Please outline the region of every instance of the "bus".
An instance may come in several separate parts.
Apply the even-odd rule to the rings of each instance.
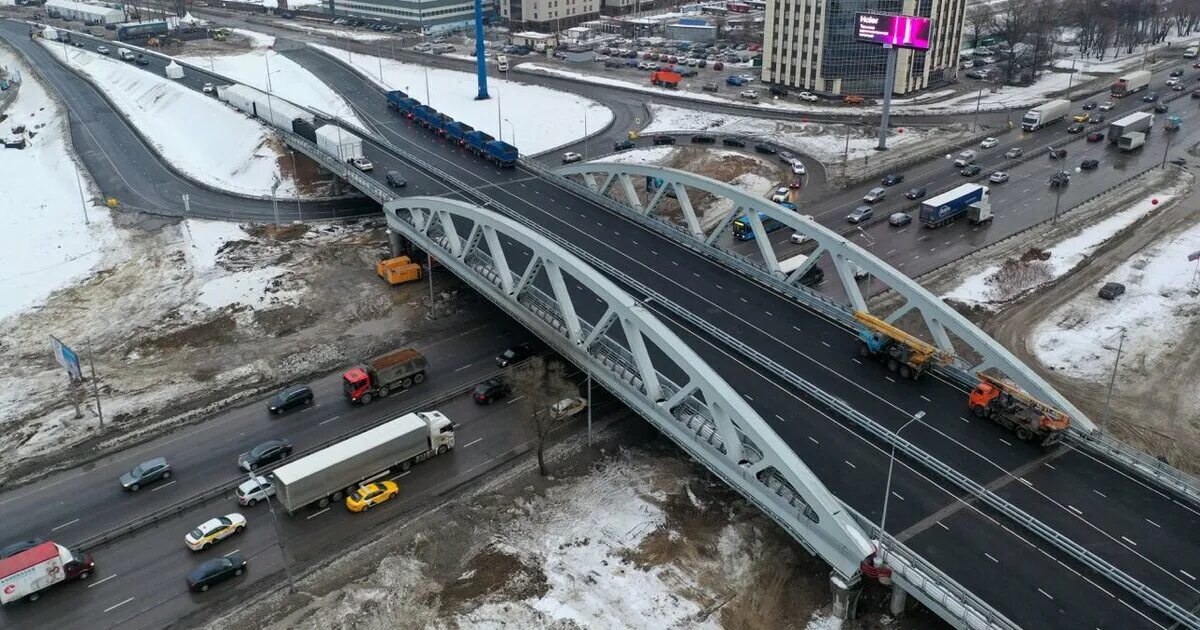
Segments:
[[[779,261],[780,270],[787,276],[801,267],[807,262],[808,256],[801,254]],[[822,269],[815,264],[805,272],[805,274],[800,278],[800,282],[806,285],[811,286],[818,284],[824,279],[824,273]]]
[[[748,216],[744,215],[733,222],[733,236],[739,240],[746,241],[755,239],[751,221]],[[771,217],[765,213],[761,212],[758,215],[764,229],[768,233],[775,231],[784,227],[783,223]]]

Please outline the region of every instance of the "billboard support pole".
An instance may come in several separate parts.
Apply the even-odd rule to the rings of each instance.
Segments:
[[[893,93],[897,60],[897,48],[889,44],[883,45],[887,50],[886,75],[883,90],[883,99],[878,140],[876,150],[880,151],[887,150],[888,126],[892,93]]]

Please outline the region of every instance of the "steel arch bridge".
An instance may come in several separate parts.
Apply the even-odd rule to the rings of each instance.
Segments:
[[[902,273],[810,217],[792,211],[766,199],[753,196],[717,180],[671,168],[611,162],[585,162],[555,169],[555,173],[572,179],[611,203],[610,210],[634,214],[674,239],[732,266],[852,326],[854,311],[870,312],[862,286],[876,281],[900,296],[904,303],[889,313],[875,314],[893,323],[913,313],[919,319],[936,346],[956,358],[949,369],[968,379],[976,371],[996,369],[1038,398],[1051,402],[1072,417],[1072,427],[1094,434],[1096,426],[1086,415],[1013,354],[948,305]],[[760,215],[781,223],[816,245],[800,267],[786,273],[780,269],[780,257],[767,235]],[[840,303],[803,286],[800,281],[809,270],[823,260],[833,269],[849,303]],[[757,256],[745,257],[720,246],[717,242],[736,219],[747,217],[754,234]],[[705,193],[730,206],[719,222],[709,228],[702,224],[692,199]],[[665,214],[676,209],[682,217],[682,225]],[[871,278],[863,283],[859,279],[867,274]]]
[[[876,550],[856,520],[758,414],[689,347],[637,301],[573,254],[514,220],[464,202],[436,197],[411,197],[388,202],[383,207],[389,228],[425,251],[552,346],[557,352],[589,371],[603,385],[788,530],[812,553],[822,556],[846,581],[855,579],[864,560]]]

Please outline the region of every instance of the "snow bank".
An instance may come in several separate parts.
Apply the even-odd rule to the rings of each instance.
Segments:
[[[1197,313],[1197,297],[1200,293],[1196,264],[1186,260],[1189,255],[1200,250],[1200,226],[1193,226],[1145,249],[1092,287],[1052,312],[1034,328],[1028,345],[1043,364],[1069,376],[1093,380],[1106,378],[1111,372],[1121,329],[1126,329],[1123,364],[1140,366],[1144,370],[1190,338],[1187,334],[1170,332],[1194,329]],[[1126,286],[1126,293],[1113,301],[1106,301],[1096,296],[1104,282],[1120,282]]]
[[[215,99],[124,62],[81,49],[68,49],[69,63],[84,74],[113,101],[120,112],[129,119],[170,163],[191,177],[224,190],[258,196],[270,195],[273,182],[282,181],[276,193],[280,196],[295,196],[297,192],[292,180],[284,175],[277,164],[278,151],[268,142],[273,135],[268,128],[228,107]],[[64,53],[61,46],[47,44],[46,49],[61,59]]]
[[[474,74],[426,67],[372,56],[353,54],[339,48],[313,44],[317,48],[342,60],[348,60],[374,82],[389,90],[401,90],[437,110],[518,147],[524,155],[534,155],[584,138],[585,115],[588,131],[593,133],[609,124],[613,113],[606,107],[594,101],[576,95],[508,80],[490,78],[488,85],[490,100],[476,101],[477,86]],[[437,92],[438,96],[431,98],[431,92]],[[384,77],[380,81],[380,67]]]
[[[650,103],[651,123],[640,132],[646,134],[669,131],[718,131],[725,134],[742,134],[772,141],[807,154],[824,163],[841,162],[847,145],[846,134],[850,130],[849,151],[850,159],[876,155],[877,136],[875,130],[834,124],[787,122],[708,112]],[[889,146],[893,149],[907,145],[928,143],[938,136],[948,136],[951,132],[937,128],[905,128],[903,133],[893,133],[889,139]]]
[[[1066,274],[1112,237],[1140,220],[1156,208],[1156,204],[1166,203],[1182,192],[1185,185],[1179,185],[1160,193],[1152,193],[1140,199],[1124,210],[1085,228],[1075,235],[1045,250],[1051,255],[1045,262],[1049,275],[1030,285],[1023,287],[1022,293],[1050,282]],[[956,287],[943,295],[943,299],[952,300],[971,306],[984,306],[1010,300],[1016,295],[1000,299],[996,289],[996,274],[1000,269],[1000,265],[991,265],[979,272],[967,277]]]
[[[664,163],[677,149],[671,146],[656,146],[652,147],[633,149],[613,154],[591,161],[629,164],[656,165]]]
[[[341,116],[353,122],[360,123],[347,102],[313,74],[289,58],[278,54],[273,49],[275,37],[243,29],[234,29],[235,33],[248,37],[255,49],[251,52],[239,54],[215,56],[180,56],[179,58],[251,86],[265,92],[268,88],[267,72],[269,67],[271,93],[291,102]]]
[[[278,22],[274,25],[290,29],[297,30],[330,37],[339,38],[345,38],[367,42],[388,39],[387,35],[372,32],[345,30],[333,28],[327,28],[315,27],[293,22]],[[262,0],[266,3],[269,2],[274,3],[274,0]],[[315,4],[321,3],[319,0]]]
[[[27,126],[27,146],[24,150],[0,149],[0,183],[8,200],[0,212],[4,227],[0,234],[0,320],[39,304],[52,293],[85,277],[102,261],[123,257],[121,249],[112,246],[118,239],[107,208],[87,203],[90,224],[86,224],[78,186],[83,185],[85,197],[92,198],[87,189],[89,178],[77,169],[66,144],[63,113],[22,61],[6,50],[0,51],[0,65],[19,71],[24,78],[17,97],[6,109],[5,132],[18,124]],[[0,408],[7,408],[1,399]]]

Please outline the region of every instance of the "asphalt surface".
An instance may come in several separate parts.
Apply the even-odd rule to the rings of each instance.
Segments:
[[[918,409],[928,413],[922,426],[908,429],[904,436],[981,483],[1010,481],[996,490],[1045,521],[1062,527],[1069,536],[1189,608],[1198,600],[1193,576],[1200,575],[1198,546],[1191,534],[1197,522],[1196,512],[1083,455],[1062,447],[1057,458],[1043,462],[1041,451],[1017,442],[995,426],[964,421],[965,393],[932,378],[919,383],[891,383],[879,366],[861,364],[853,354],[851,339],[840,329],[718,267],[520,169],[500,170],[447,144],[387,111],[380,92],[325,56],[294,56],[354,103],[361,118],[393,142],[418,155],[418,163],[408,164],[374,147],[367,149],[379,172],[395,167],[409,177],[415,195],[447,186],[422,169],[432,164],[573,242],[723,328],[741,332],[743,339],[829,392],[854,402],[856,408],[896,431]],[[739,390],[838,495],[865,514],[881,501],[881,487],[867,499],[838,481],[847,474],[845,462],[883,461],[869,440],[831,437],[840,432],[816,413],[799,413],[788,393],[771,393],[775,378],[749,375],[739,363],[713,355],[709,362]],[[1014,618],[1047,619],[1060,610],[1077,620],[1084,609],[1097,611],[1098,620],[1124,620],[1133,608],[1146,610],[1142,604],[1099,577],[1056,562],[1036,574],[1046,595],[1026,598],[1032,581],[983,579],[976,563],[981,555],[951,552],[939,566],[965,585],[980,581],[977,593]],[[984,549],[994,558],[1003,550],[1013,565],[1036,566],[1043,554],[1028,545],[1006,545],[973,535],[974,547],[947,535],[958,528],[925,528],[909,541],[929,539],[929,549]],[[914,487],[892,506],[911,501],[923,518],[933,513],[933,505],[953,505],[933,484]],[[1114,595],[1106,599],[1076,584],[1071,575],[1105,586]],[[896,533],[907,530],[901,508],[890,507],[888,530]],[[783,426],[802,417],[814,431],[805,437]],[[69,520],[30,524],[28,531],[45,531]],[[868,465],[870,479],[881,484],[884,473]],[[1148,625],[1135,617],[1119,627]],[[807,455],[814,438],[825,447]],[[1031,483],[1011,481],[1011,472]],[[653,260],[648,265],[631,251]]]
[[[904,432],[906,439],[982,484],[999,484],[1017,506],[1058,527],[1081,544],[1095,544],[1094,551],[1165,595],[1186,604],[1200,600],[1194,582],[1184,575],[1199,575],[1200,549],[1192,533],[1198,513],[1107,467],[1094,466],[1090,476],[1077,471],[1090,459],[1063,446],[1048,470],[1072,480],[1040,487],[1015,480],[1044,465],[1042,450],[1020,442],[996,426],[971,420],[965,423],[966,392],[932,377],[918,383],[896,383],[877,365],[859,361],[852,339],[840,328],[740,278],[737,274],[696,256],[520,168],[503,170],[469,155],[387,110],[381,93],[337,62],[317,52],[296,51],[287,53],[352,102],[360,119],[417,158],[412,164],[381,154],[368,156],[387,167],[414,173],[429,164],[460,179],[463,183],[568,240],[726,331],[738,331],[740,339],[832,394],[851,402],[859,411],[896,431],[918,411],[927,411],[923,423]],[[733,362],[714,359],[709,363],[750,400],[760,414],[779,430],[796,406],[780,396],[756,397],[750,390],[770,384],[776,379],[748,378]],[[1050,615],[1048,610],[1098,608],[1093,594],[1077,589],[1055,589],[1056,599],[1043,597],[1003,611],[1013,616]],[[804,460],[816,469],[818,459],[838,462],[862,458],[861,446],[840,451],[818,437],[824,447]],[[959,580],[979,569],[963,556],[941,567]],[[999,604],[998,592],[1014,588],[1009,581],[983,584],[980,595]],[[862,505],[839,493],[858,510],[869,513],[880,497]],[[1114,598],[1105,613],[1111,619],[1126,607]],[[802,454],[811,441],[789,438],[788,443]],[[1071,584],[1070,580],[1047,573],[1044,583]],[[1025,546],[1029,555],[1041,553]]]

